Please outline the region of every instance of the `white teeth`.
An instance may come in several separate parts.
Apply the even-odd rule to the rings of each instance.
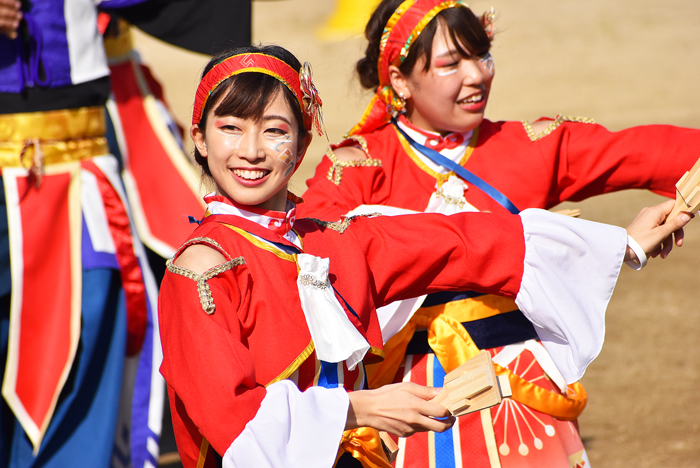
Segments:
[[[266,171],[254,170],[249,170],[233,169],[234,174],[244,179],[250,180],[254,180],[262,178],[266,175]]]
[[[468,104],[475,103],[479,102],[483,100],[483,95],[484,94],[480,93],[479,94],[473,95],[459,101],[459,103]]]

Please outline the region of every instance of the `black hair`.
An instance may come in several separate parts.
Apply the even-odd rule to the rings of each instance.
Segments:
[[[277,94],[281,91],[292,111],[298,123],[299,137],[299,145],[305,140],[308,133],[304,125],[304,116],[296,96],[278,79],[263,73],[241,73],[224,80],[210,95],[202,112],[200,121],[198,125],[201,131],[205,132],[208,115],[215,104],[214,115],[219,116],[232,115],[239,118],[260,121],[263,117],[265,110]],[[301,70],[301,64],[293,54],[280,46],[272,45],[258,46],[253,45],[226,50],[212,58],[206,66],[202,74],[202,78],[217,64],[234,55],[253,53],[259,53],[273,56],[283,61],[295,70]],[[205,176],[212,177],[208,164],[207,158],[203,157],[195,146],[194,153],[194,159],[200,166]]]
[[[429,69],[431,60],[433,40],[439,21],[444,22],[449,32],[450,37],[455,44],[462,43],[468,50],[458,49],[460,54],[466,58],[484,55],[490,50],[491,40],[485,29],[487,22],[485,14],[478,18],[469,8],[458,7],[442,10],[434,19],[428,23],[412,45],[406,58],[398,68],[406,77],[411,74],[419,57],[425,57],[424,72]],[[364,57],[357,62],[356,69],[362,86],[367,89],[375,89],[379,86],[378,65],[380,41],[387,22],[403,0],[383,0],[378,6],[366,26],[365,33],[368,43]]]

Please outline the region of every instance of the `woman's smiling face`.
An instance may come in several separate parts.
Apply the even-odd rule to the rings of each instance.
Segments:
[[[468,51],[465,45],[453,41],[445,24],[439,20],[433,40],[429,70],[424,71],[425,57],[418,58],[410,76],[404,77],[397,69],[392,74],[392,84],[395,90],[402,92],[407,101],[407,118],[418,127],[438,133],[465,132],[475,128],[482,122],[494,74],[493,62],[489,54],[465,58],[458,50]]]
[[[230,115],[218,116],[214,114],[216,106],[209,112],[204,133],[196,124],[189,130],[196,146],[201,155],[206,157],[209,169],[216,184],[218,193],[240,204],[276,211],[284,211],[287,197],[287,184],[293,173],[296,163],[308,144],[307,142],[300,146],[298,124],[291,108],[280,90],[270,102],[259,121],[241,118]]]

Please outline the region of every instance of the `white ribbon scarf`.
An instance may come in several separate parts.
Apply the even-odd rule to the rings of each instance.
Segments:
[[[368,342],[352,323],[335,296],[333,289],[328,279],[329,265],[329,259],[316,257],[308,254],[299,254],[296,259],[300,270],[298,275],[297,282],[302,308],[315,348],[318,359],[327,362],[337,362],[346,361],[349,370],[354,370],[357,365],[364,357],[370,346]]]
[[[448,179],[437,191],[432,194],[425,212],[436,213],[441,213],[447,215],[463,212],[474,212],[478,211],[474,206],[467,202],[464,196],[464,192],[467,187],[463,180],[456,176],[452,175]]]

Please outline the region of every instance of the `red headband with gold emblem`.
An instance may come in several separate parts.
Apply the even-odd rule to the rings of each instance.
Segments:
[[[262,73],[274,77],[284,84],[296,98],[304,116],[304,126],[309,132],[313,127],[319,135],[323,134],[322,101],[313,83],[310,65],[306,61],[299,72],[279,58],[270,55],[259,53],[247,53],[231,56],[215,65],[202,79],[196,92],[192,121],[193,126],[200,123],[203,111],[210,96],[222,82],[231,77],[243,73]]]
[[[405,0],[394,12],[388,21],[381,37],[378,64],[379,85],[375,95],[366,109],[360,121],[349,133],[350,135],[371,132],[388,121],[391,117],[393,110],[397,105],[397,98],[391,86],[389,75],[389,65],[400,66],[408,55],[410,48],[426,26],[443,10],[456,7],[469,8],[462,0]],[[489,31],[493,20],[493,14],[486,16],[485,28]]]

